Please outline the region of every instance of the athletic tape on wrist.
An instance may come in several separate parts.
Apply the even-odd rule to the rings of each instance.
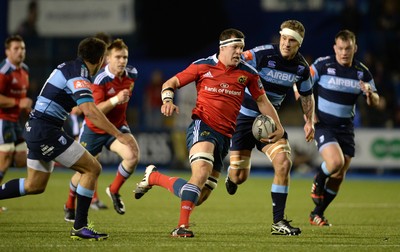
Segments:
[[[168,88],[164,88],[161,93],[161,98],[163,102],[168,102],[173,100],[174,96],[174,89],[170,87],[166,87]]]
[[[115,97],[110,98],[110,103],[114,106],[116,106],[119,102],[118,96],[113,96]]]

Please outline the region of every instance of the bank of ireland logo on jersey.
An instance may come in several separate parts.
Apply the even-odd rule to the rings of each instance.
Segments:
[[[220,86],[221,88],[225,89],[229,88],[229,84],[225,83],[221,83]]]
[[[67,141],[65,137],[63,136],[61,136],[58,140],[62,145],[66,145],[67,143]]]
[[[90,83],[88,81],[80,79],[81,80],[76,80],[73,82],[74,86],[75,89],[90,88]]]

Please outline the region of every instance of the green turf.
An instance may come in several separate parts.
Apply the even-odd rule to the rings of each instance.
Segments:
[[[99,211],[90,210],[89,217],[95,224],[96,230],[111,234],[108,240],[96,242],[82,241],[74,241],[69,238],[70,223],[63,222],[63,208],[68,192],[69,179],[73,172],[69,171],[54,171],[44,194],[0,201],[0,205],[8,206],[8,211],[0,213],[0,251],[163,251],[346,251],[400,251],[400,222],[398,218],[400,211],[399,180],[364,180],[348,179],[342,186],[341,192],[326,213],[333,227],[315,227],[308,224],[308,216],[313,206],[309,193],[311,186],[311,178],[292,177],[286,212],[287,218],[293,220],[292,225],[302,227],[302,233],[299,237],[274,236],[270,235],[270,226],[272,218],[270,191],[272,177],[252,176],[246,183],[240,186],[236,195],[232,196],[228,195],[221,180],[218,187],[210,198],[203,205],[196,208],[191,217],[192,229],[195,234],[195,238],[169,238],[169,232],[178,224],[180,200],[163,188],[155,187],[140,200],[135,200],[132,191],[136,182],[142,178],[142,171],[138,172],[126,183],[121,191],[126,207],[126,214],[121,216],[112,209]],[[100,198],[111,207],[111,203],[105,192],[105,188],[110,182],[116,172],[104,172],[99,179]],[[25,176],[25,170],[11,169],[4,180]],[[180,176],[188,179],[189,173],[184,173]]]

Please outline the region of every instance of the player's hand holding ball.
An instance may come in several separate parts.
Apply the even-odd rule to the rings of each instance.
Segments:
[[[260,114],[260,115],[256,117],[253,123],[252,130],[253,136],[254,136],[256,140],[266,143],[270,143],[275,142],[268,136],[277,130],[277,128],[275,122],[271,117],[266,115]]]

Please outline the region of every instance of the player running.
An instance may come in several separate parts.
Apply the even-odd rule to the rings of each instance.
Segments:
[[[332,226],[323,214],[329,205],[335,198],[350,166],[351,160],[355,155],[354,126],[355,107],[357,99],[360,95],[363,95],[368,105],[377,107],[379,104],[379,98],[372,74],[364,64],[353,58],[357,50],[356,38],[354,33],[348,30],[342,30],[337,33],[335,37],[335,43],[333,47],[335,55],[318,58],[311,66],[311,75],[318,95],[316,105],[316,133],[315,137],[318,148],[323,160],[315,175],[312,186],[311,193],[311,197],[316,206],[310,214],[309,219],[311,225],[324,226]]]
[[[261,112],[271,116],[277,124],[277,130],[271,134],[265,141],[275,142],[283,136],[283,129],[276,111],[266,96],[257,72],[247,64],[241,60],[240,56],[244,47],[244,34],[236,29],[227,29],[222,32],[219,39],[219,52],[213,56],[195,61],[184,70],[165,82],[162,87],[162,96],[163,104],[160,111],[166,116],[171,116],[174,112],[179,113],[179,109],[173,102],[175,90],[194,82],[197,89],[197,100],[196,105],[192,112],[192,122],[187,129],[187,147],[189,151],[189,160],[191,165],[192,175],[189,181],[178,178],[173,178],[164,175],[157,171],[153,165],[147,166],[144,178],[137,186],[135,193],[136,198],[142,197],[152,186],[156,185],[166,188],[181,199],[180,216],[177,227],[172,230],[171,237],[193,237],[194,233],[189,228],[189,218],[195,206],[203,202],[208,195],[203,193],[200,199],[202,190],[211,190],[216,187],[218,178],[223,167],[223,160],[228,153],[230,139],[235,128],[237,115],[247,87],[249,93],[255,100]]]
[[[27,178],[13,179],[0,186],[0,200],[35,194],[44,193],[54,166],[55,161],[82,174],[77,189],[77,205],[74,225],[70,232],[70,238],[77,240],[103,240],[108,238],[108,234],[95,231],[92,224],[88,220],[88,212],[94,192],[96,182],[101,171],[101,164],[87,150],[64,131],[62,127],[69,113],[74,106],[79,106],[86,118],[90,119],[96,126],[104,130],[128,146],[133,151],[135,144],[131,135],[121,133],[105,116],[95,105],[90,87],[90,77],[98,72],[103,62],[106,45],[103,41],[95,38],[85,38],[78,45],[78,56],[75,60],[62,63],[52,72],[41,90],[29,119],[25,124],[24,137],[28,146],[27,173]]]
[[[292,92],[293,87],[297,88],[300,95],[301,105],[306,121],[304,128],[306,142],[313,141],[314,131],[314,101],[310,76],[309,65],[299,51],[305,35],[305,28],[298,20],[285,20],[280,27],[280,39],[279,44],[268,44],[256,47],[243,53],[243,58],[259,72],[266,94],[277,111],[280,107],[288,92]],[[290,180],[290,171],[292,166],[290,145],[288,139],[288,134],[285,132],[283,137],[274,143],[263,143],[256,140],[252,133],[252,125],[255,118],[261,113],[247,91],[237,119],[237,126],[232,138],[232,144],[230,150],[230,164],[225,183],[228,193],[232,195],[236,193],[238,186],[246,181],[250,173],[251,165],[251,152],[254,147],[265,154],[272,163],[274,174],[271,190],[273,221],[271,228],[271,234],[278,235],[299,235],[301,232],[300,228],[294,227],[284,218]]]
[[[106,189],[106,193],[112,200],[115,211],[121,215],[125,213],[125,206],[118,191],[135,170],[140,158],[139,147],[135,139],[131,132],[126,117],[129,99],[130,99],[138,73],[136,68],[128,65],[128,46],[120,39],[116,39],[107,47],[106,60],[108,64],[98,72],[91,87],[96,105],[106,116],[111,123],[123,133],[127,133],[134,141],[134,147],[133,151],[125,145],[120,142],[113,136],[96,126],[89,118],[85,118],[83,126],[79,137],[79,141],[92,155],[97,157],[101,153],[103,146],[117,154],[122,160],[118,166],[116,175],[112,183]],[[64,220],[71,222],[75,221],[75,202],[77,185],[80,177],[80,173],[76,172],[71,179],[69,192],[67,201],[64,207]]]

